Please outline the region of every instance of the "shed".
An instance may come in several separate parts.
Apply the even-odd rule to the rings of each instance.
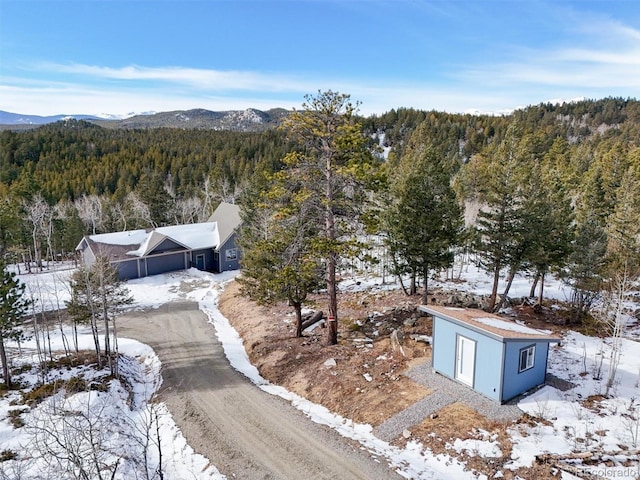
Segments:
[[[239,208],[235,205],[222,203],[216,210],[208,222],[160,227],[153,229],[142,229],[84,236],[76,248],[86,266],[91,266],[100,255],[108,258],[110,264],[117,268],[119,279],[126,280],[191,268],[218,273],[239,268],[239,253],[235,243],[236,230],[240,225]]]
[[[419,306],[420,310],[433,316],[433,367],[434,371],[470,387],[474,390],[493,400],[504,403],[544,383],[546,376],[549,343],[560,343],[560,338],[548,332],[534,329],[513,321],[480,310],[437,306]]]

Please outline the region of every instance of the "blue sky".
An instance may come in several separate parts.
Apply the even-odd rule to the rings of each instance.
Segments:
[[[402,107],[455,112],[500,112],[556,99],[620,97],[640,98],[640,3],[636,0],[469,0],[179,0],[78,0],[66,1],[0,0],[0,110],[29,114],[111,114],[203,108],[215,111],[250,108],[300,108],[305,95],[327,90],[350,94],[365,115]]]

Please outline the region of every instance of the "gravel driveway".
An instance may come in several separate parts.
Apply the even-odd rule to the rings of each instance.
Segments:
[[[430,388],[433,392],[403,411],[392,417],[374,429],[374,434],[379,438],[390,441],[402,434],[403,430],[408,429],[423,421],[426,417],[444,407],[455,402],[461,402],[493,421],[504,423],[510,423],[519,419],[523,413],[514,402],[502,404],[489,399],[468,387],[460,384],[437,373],[432,370],[432,362],[429,360],[409,371],[407,376],[416,382]]]
[[[227,477],[245,480],[262,479],[318,480],[353,479],[401,479],[399,475],[361,450],[358,444],[342,437],[332,430],[312,422],[288,403],[257,388],[230,366],[216,337],[214,328],[194,302],[173,302],[155,310],[129,313],[119,318],[119,335],[136,339],[152,347],[161,360],[163,381],[160,399],[165,402],[189,444],[197,452],[205,456]]]

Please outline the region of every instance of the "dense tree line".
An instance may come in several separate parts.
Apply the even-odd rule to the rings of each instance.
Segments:
[[[330,277],[335,259],[353,257],[347,237],[371,233],[384,237],[394,273],[427,283],[430,272],[449,266],[455,252],[472,252],[477,261],[495,277],[490,309],[507,297],[510,284],[501,292],[497,292],[498,279],[506,271],[510,279],[518,272],[529,272],[541,300],[545,274],[562,274],[572,288],[576,319],[584,315],[612,276],[613,264],[630,272],[625,278],[635,278],[637,267],[633,225],[639,225],[636,187],[640,182],[640,102],[618,98],[532,106],[504,116],[459,114],[398,108],[380,116],[360,117],[346,97],[328,91],[325,97],[307,99],[313,108],[294,113],[283,129],[254,133],[175,129],[109,130],[82,121],[66,121],[29,131],[0,133],[0,253],[40,269],[42,261],[72,251],[82,234],[205,220],[220,200],[237,201],[253,208],[268,205],[268,211],[245,213],[261,223],[255,230],[264,242],[270,232],[297,242],[298,251],[284,248],[290,259],[301,262],[311,275],[301,283],[312,287],[319,283],[311,276],[322,270]],[[328,114],[321,123],[306,125],[332,100],[349,109]],[[384,162],[376,150],[379,145],[391,149]],[[299,231],[325,240],[312,242],[299,238]],[[331,232],[334,221],[343,231]]]
[[[168,184],[178,196],[191,196],[201,185],[204,178],[224,178],[233,184],[248,179],[257,165],[262,164],[275,169],[288,149],[282,134],[275,129],[259,133],[244,133],[221,131],[187,130],[163,128],[143,130],[107,129],[82,121],[69,120],[22,132],[4,131],[0,133],[0,183],[22,193],[30,193],[36,188],[49,201],[55,203],[61,200],[71,200],[91,194],[122,198],[135,189],[140,182],[150,178]]]
[[[43,258],[50,260],[73,251],[82,235],[206,220],[221,200],[234,202],[256,169],[277,170],[285,154],[290,148],[284,135],[276,130],[254,133],[169,129],[165,128],[144,130],[110,130],[82,121],[69,120],[22,132],[4,131],[0,133],[0,255],[10,254],[10,261],[24,260],[27,268],[41,268]]]

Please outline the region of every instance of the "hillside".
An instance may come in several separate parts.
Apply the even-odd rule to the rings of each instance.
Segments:
[[[136,116],[123,120],[62,121],[23,131],[0,131],[0,184],[10,187],[17,182],[34,182],[46,197],[54,201],[79,197],[84,194],[123,195],[136,188],[145,176],[165,180],[170,176],[178,194],[185,194],[200,186],[204,174],[224,177],[233,183],[249,179],[258,163],[270,170],[278,167],[288,148],[284,135],[275,128],[286,114],[287,110],[215,112],[198,109]],[[392,166],[400,158],[413,132],[420,124],[424,136],[418,140],[433,145],[443,156],[460,165],[502,139],[509,125],[519,123],[524,135],[531,135],[536,155],[543,158],[557,140],[564,140],[564,163],[575,163],[576,175],[582,175],[594,160],[621,145],[626,149],[640,138],[640,102],[634,100],[604,99],[558,105],[544,104],[517,111],[509,116],[467,115],[408,109],[393,110],[385,114],[361,119],[364,131],[374,141],[387,149]]]
[[[222,111],[218,112],[201,109],[182,110],[147,114],[139,114],[121,119],[111,119],[88,115],[62,115],[48,116],[26,115],[0,111],[0,130],[21,130],[32,129],[42,125],[69,120],[84,120],[103,127],[113,129],[141,129],[164,128],[215,130],[217,131],[257,132],[277,127],[281,121],[289,112],[284,109],[272,109],[265,112],[251,108],[244,110]]]

